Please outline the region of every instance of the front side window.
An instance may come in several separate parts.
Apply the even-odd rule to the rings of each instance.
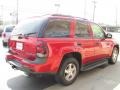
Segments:
[[[69,37],[70,27],[70,22],[66,20],[60,20],[58,19],[54,20],[55,19],[49,21],[44,33],[44,37],[48,38],[46,37],[53,37],[51,38],[58,37]]]
[[[82,21],[77,21],[76,26],[75,32],[75,36],[78,38],[88,38],[86,39],[90,38],[90,33],[89,32],[87,23],[81,22]]]
[[[95,24],[90,25],[92,26],[93,36],[95,38],[100,39],[105,38],[105,35],[101,27]]]

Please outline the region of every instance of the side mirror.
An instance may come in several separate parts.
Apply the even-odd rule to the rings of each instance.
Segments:
[[[106,33],[106,38],[112,38],[112,34],[108,33],[107,35]]]

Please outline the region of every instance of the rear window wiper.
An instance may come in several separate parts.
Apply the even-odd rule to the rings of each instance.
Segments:
[[[32,33],[30,33],[24,34],[25,39],[26,38],[31,35],[35,35],[34,34],[36,35],[38,33],[34,32]]]
[[[35,32],[33,33],[21,34],[22,33],[18,34],[12,36],[18,36],[19,39],[26,38],[30,35],[35,34],[37,33]]]
[[[18,38],[21,39],[24,37],[24,34],[17,34]]]
[[[22,36],[24,34],[12,34],[12,36]]]
[[[32,33],[23,34],[25,35],[29,35],[36,34],[36,32],[32,32]]]

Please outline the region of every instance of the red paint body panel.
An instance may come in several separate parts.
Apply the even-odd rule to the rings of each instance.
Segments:
[[[65,54],[73,52],[77,52],[81,54],[82,58],[81,56],[82,61],[81,59],[83,65],[88,63],[93,62],[99,59],[109,57],[111,56],[113,47],[114,47],[115,43],[112,39],[98,40],[100,39],[94,39],[92,35],[92,31],[89,25],[89,32],[91,36],[92,37],[88,39],[76,38],[74,36],[75,27],[76,23],[76,19],[71,17],[73,19],[70,19],[70,36],[66,38],[44,38],[30,37],[26,38],[18,39],[18,36],[11,36],[10,40],[9,41],[9,47],[10,51],[8,55],[6,55],[6,60],[16,60],[20,61],[20,63],[24,66],[28,68],[31,68],[34,72],[41,73],[51,73],[49,72],[55,73],[57,72],[59,68],[63,58]],[[45,47],[47,47],[47,56],[45,59],[45,63],[37,64],[32,64],[25,61],[25,59],[27,59],[33,61],[37,58],[36,54],[37,52],[37,48],[36,48],[38,43],[42,41],[43,42],[45,42]],[[16,43],[22,43],[23,45],[23,49],[21,50],[17,50],[16,47]],[[65,19],[65,17],[60,16],[60,19]],[[78,44],[79,43],[82,45],[78,46]],[[57,18],[59,18],[58,15]]]

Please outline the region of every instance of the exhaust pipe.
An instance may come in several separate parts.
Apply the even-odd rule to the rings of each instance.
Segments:
[[[17,70],[17,67],[13,65],[12,64],[12,69]]]

